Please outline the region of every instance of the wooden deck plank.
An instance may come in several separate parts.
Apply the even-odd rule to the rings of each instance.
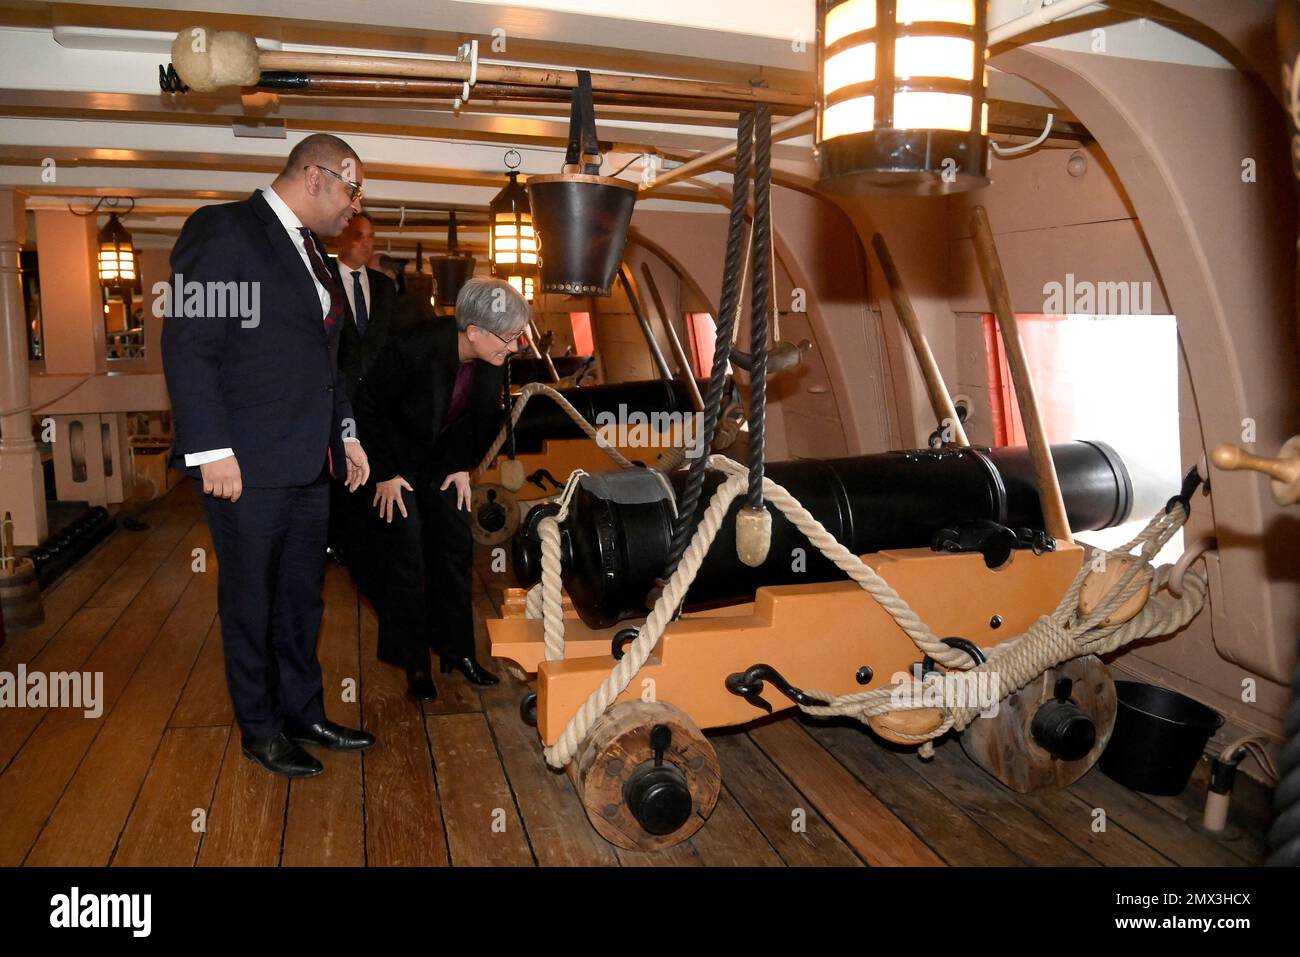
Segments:
[[[594,831],[567,774],[553,770],[545,763],[538,733],[520,718],[518,706],[528,687],[503,673],[501,685],[482,691],[487,718],[507,776],[516,796],[521,816],[540,866],[617,866],[619,862],[613,848]]]
[[[452,864],[462,866],[532,866],[534,858],[484,715],[475,713],[425,717],[434,760]]]
[[[1263,790],[1261,786],[1239,774],[1237,783],[1253,789],[1248,791],[1239,786],[1234,792],[1227,831],[1211,840],[1238,856],[1247,864],[1256,865],[1262,864],[1268,856],[1267,838],[1268,824],[1273,811],[1271,793]],[[1141,795],[1149,802],[1189,824],[1200,821],[1203,815],[1212,762],[1204,758],[1195,767],[1186,788],[1176,796]]]
[[[160,523],[145,533],[139,544],[125,561],[85,600],[84,607],[127,607],[140,591],[141,569],[146,570],[145,579],[164,560],[171,560],[174,544],[197,522],[203,524],[201,505],[191,489],[187,485],[176,492],[159,516]],[[208,547],[209,565],[215,554],[209,545],[196,547]],[[140,534],[123,531],[128,535]]]
[[[1019,796],[999,784],[967,758],[956,740],[946,739],[937,745],[934,759],[911,765],[920,776],[963,808],[969,816],[1027,864],[1038,866],[1097,866],[1096,860],[1050,826],[1020,801]]]
[[[226,679],[220,620],[216,619],[207,636],[169,723],[172,728],[228,726],[234,723],[234,713]]]
[[[0,777],[0,859],[0,865],[18,864],[25,857],[72,776],[178,599],[194,577],[190,568],[189,551],[201,538],[203,531],[195,527],[174,548],[80,669],[103,675],[101,695],[104,712],[98,719],[87,719],[81,709],[50,709]]]
[[[433,716],[457,714],[482,713],[484,707],[478,689],[463,676],[457,672],[445,675],[440,673],[438,657],[435,653],[432,657],[433,679],[438,691],[438,697],[433,701],[422,702],[425,716]],[[480,662],[488,667],[488,660],[480,658]]]
[[[89,597],[130,558],[144,535],[157,534],[156,526],[143,533],[129,531],[119,528],[100,542],[58,581],[41,595],[45,615],[43,623],[28,629],[8,634],[5,642],[0,648],[0,670],[11,670],[20,662],[31,662],[36,655],[83,606]],[[157,515],[165,515],[166,511],[159,507]]]
[[[112,866],[194,866],[203,833],[195,827],[204,827],[231,730],[227,727],[172,729],[166,731],[112,859]],[[203,810],[203,818],[195,818],[194,811]]]
[[[64,792],[28,856],[27,863],[39,866],[107,866],[147,773],[170,716],[216,612],[216,575],[211,573],[190,575],[192,579],[102,724],[102,728]],[[205,537],[207,529],[194,529]]]
[[[291,781],[282,863],[286,866],[361,866],[365,863],[362,758],[357,754],[337,753],[308,746],[326,767],[323,774],[315,778]],[[357,595],[346,570],[332,563],[328,564],[325,585],[325,607],[318,648],[327,717],[348,727],[361,726],[360,693],[359,627]]]
[[[81,671],[83,665],[120,616],[122,610],[114,608],[84,608],[77,611],[72,617],[27,665],[29,674],[35,671],[47,673]],[[48,712],[47,708],[24,708],[7,709],[0,724],[0,771],[4,770]]]
[[[17,634],[0,649],[0,670],[15,671],[19,663],[25,663],[29,673],[78,671],[124,610],[116,605],[69,608],[72,601],[83,602],[116,570],[131,567],[131,578],[118,583],[123,590],[130,585],[138,595],[163,559],[131,563],[132,552],[149,540],[170,542],[172,548],[194,521],[195,507],[181,498],[156,512],[164,520],[143,535],[123,530],[116,531],[82,562],[93,567],[83,576],[83,565],[78,565],[42,599],[46,607],[46,621],[40,626]],[[12,709],[0,725],[0,770],[4,769],[46,714],[46,709]]]
[[[810,737],[791,715],[754,728],[749,735],[862,859],[872,866],[942,866],[944,861],[814,739]]]
[[[1105,831],[1093,832],[1095,816],[1091,807],[1067,791],[1046,792],[1039,794],[1021,794],[1010,791],[972,762],[962,750],[959,741],[949,741],[937,749],[934,760],[927,768],[945,769],[949,773],[969,781],[974,785],[982,784],[1039,818],[1049,829],[1074,845],[1091,859],[1105,866],[1168,866],[1170,862],[1113,820],[1105,821]]]
[[[280,864],[288,791],[288,779],[269,772],[242,754],[242,739],[239,728],[231,728],[226,750],[199,851],[198,862],[199,866],[248,866],[273,867]]]
[[[724,787],[707,822],[690,839],[703,864],[710,867],[777,867],[785,864],[762,832],[748,816],[728,790]]]
[[[839,725],[806,725],[805,730],[829,751],[897,816],[949,864],[955,866],[1021,866],[1024,862],[985,829],[948,795],[930,784],[917,769],[920,760],[911,752],[895,753],[856,723]]]
[[[406,678],[396,669],[377,660],[377,619],[368,601],[360,601],[360,612],[363,727],[377,737],[376,745],[363,756],[367,864],[374,866],[446,866],[449,862],[447,842],[426,732],[419,706],[406,695]]]
[[[1156,807],[1143,797],[1106,777],[1097,767],[1067,789],[1088,806],[1104,810],[1108,820],[1118,824],[1162,855],[1182,866],[1242,866],[1241,858],[1215,841],[1193,830],[1183,820]]]
[[[100,542],[48,589],[41,593],[46,618],[39,626],[9,635],[0,650],[0,670],[11,670],[19,662],[30,661],[39,650],[131,556],[145,538],[157,534],[167,518],[188,511],[198,512],[193,504],[176,494],[153,501],[138,516],[151,527],[141,532],[128,531],[120,526]]]
[[[710,736],[722,766],[724,787],[731,794],[786,864],[792,866],[863,866],[862,862],[817,812],[744,732],[734,732]]]
[[[615,849],[621,865],[625,867],[704,867],[702,858],[692,841],[688,840],[672,847],[656,851],[639,851],[620,848]]]

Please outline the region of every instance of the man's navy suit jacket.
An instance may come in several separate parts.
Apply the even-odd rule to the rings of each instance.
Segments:
[[[184,467],[184,454],[232,447],[240,468],[242,484],[249,487],[290,487],[310,484],[319,477],[328,457],[335,478],[346,475],[342,437],[357,434],[348,397],[339,382],[331,338],[326,333],[318,291],[291,237],[259,191],[245,201],[202,207],[188,218],[171,255],[173,293],[162,336],[163,363],[174,414],[173,464],[197,478],[199,469]],[[256,319],[229,314],[229,283],[257,285],[238,287],[246,304],[257,301]],[[204,315],[195,315],[195,290],[203,292]]]

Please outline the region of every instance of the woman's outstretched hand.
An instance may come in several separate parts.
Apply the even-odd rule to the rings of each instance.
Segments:
[[[469,475],[468,471],[459,471],[448,475],[440,487],[440,491],[445,490],[454,483],[457,494],[457,510],[463,509],[469,512],[471,505],[471,495]]]
[[[393,478],[376,484],[376,490],[372,505],[377,507],[378,513],[386,522],[391,523],[394,515],[394,504],[400,513],[402,518],[407,518],[407,513],[402,498],[402,490],[413,491],[412,487],[402,476],[398,475]]]

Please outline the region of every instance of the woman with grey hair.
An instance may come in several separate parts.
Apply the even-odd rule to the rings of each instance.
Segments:
[[[494,684],[498,679],[479,664],[475,657],[471,591],[470,472],[499,430],[504,361],[515,351],[530,314],[527,301],[504,280],[469,280],[457,297],[455,318],[412,324],[392,335],[358,387],[354,403],[359,434],[365,436],[371,464],[365,542],[349,543],[362,557],[354,566],[358,584],[375,605],[379,618],[379,658],[406,670],[412,695],[427,701],[437,696],[430,669],[429,649],[439,652],[441,673],[458,670],[474,684]]]

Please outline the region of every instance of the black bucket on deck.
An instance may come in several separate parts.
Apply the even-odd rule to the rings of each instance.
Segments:
[[[1153,685],[1128,681],[1116,681],[1117,711],[1115,726],[1108,744],[1099,761],[1100,768],[1107,776],[1133,790],[1154,795],[1177,795],[1184,789],[1210,737],[1223,724],[1223,719],[1213,710],[1179,693]]]

